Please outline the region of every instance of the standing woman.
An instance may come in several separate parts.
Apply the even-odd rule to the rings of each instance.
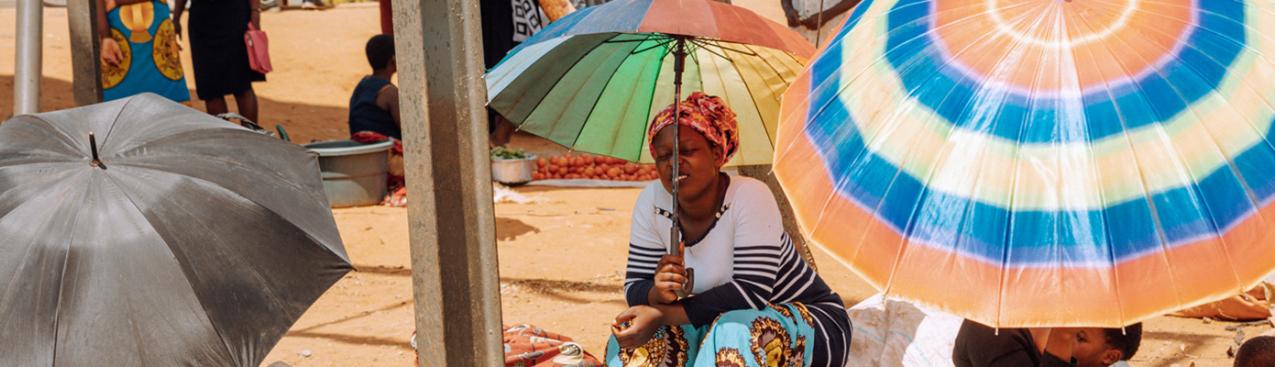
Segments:
[[[185,82],[180,56],[180,47],[177,42],[178,34],[170,17],[170,9],[165,1],[155,0],[96,0],[97,34],[101,41],[100,59],[102,68],[101,80],[104,100],[110,101],[146,92],[154,93],[178,102],[187,102],[191,98]]]
[[[230,112],[224,96],[233,94],[239,114],[254,122],[258,122],[258,105],[252,82],[265,81],[265,75],[251,69],[244,37],[250,23],[260,30],[260,0],[196,0],[190,9],[189,24],[189,35],[197,97],[204,101],[208,113],[215,115]],[[174,23],[179,34],[181,30],[181,15],[186,9],[188,0],[175,0]]]
[[[639,196],[633,211],[624,293],[630,308],[616,317],[606,355],[609,366],[728,366],[733,367],[798,366],[839,367],[845,365],[851,329],[844,303],[803,260],[783,229],[778,206],[767,185],[753,178],[728,176],[720,170],[738,149],[739,137],[734,113],[718,98],[695,92],[681,103],[680,116],[673,116],[671,105],[656,116],[647,133],[661,180],[648,185]],[[673,209],[677,207],[684,251],[682,256],[667,255]],[[678,180],[680,191],[676,207],[669,192],[673,180]],[[693,295],[680,299],[675,292],[690,283]],[[679,177],[671,177],[672,160],[680,160]],[[679,137],[674,135],[673,124],[680,125]],[[686,268],[695,269],[689,281]],[[677,138],[679,151],[672,150]]]

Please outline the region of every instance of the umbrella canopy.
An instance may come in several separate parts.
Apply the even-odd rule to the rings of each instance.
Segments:
[[[863,1],[831,44],[786,95],[775,169],[807,234],[888,295],[919,301],[989,325],[1007,327],[1072,325],[1118,327],[1177,309],[1233,295],[1252,285],[1275,266],[1272,238],[1275,233],[1275,140],[1269,135],[1275,114],[1275,37],[1275,9],[1269,1],[942,1]]]
[[[602,5],[584,8],[553,23],[516,48],[486,75],[490,107],[524,130],[573,149],[638,162],[652,162],[647,149],[645,131],[652,116],[674,101],[676,49],[683,44],[689,53],[681,79],[685,89],[722,97],[737,114],[741,136],[741,150],[729,164],[770,164],[781,95],[815,49],[797,33],[742,8],[708,0],[618,0]]]
[[[332,284],[351,268],[323,192],[316,160],[302,148],[232,125],[150,93],[127,99],[61,111],[16,117],[0,125],[0,284],[0,352],[7,364],[26,366],[131,366],[146,365],[257,366],[293,322]],[[98,133],[90,145],[90,133]]]

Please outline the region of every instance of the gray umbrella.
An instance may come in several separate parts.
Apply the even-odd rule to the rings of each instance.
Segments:
[[[150,94],[123,100],[43,114],[18,116],[0,125],[0,359],[4,365],[25,366],[257,366],[297,318],[333,283],[351,268],[323,192],[316,160],[302,148],[260,135]]]

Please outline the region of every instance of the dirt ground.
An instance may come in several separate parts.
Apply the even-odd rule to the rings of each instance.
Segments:
[[[496,203],[503,315],[506,323],[531,323],[575,338],[591,353],[602,355],[609,319],[624,308],[620,292],[630,210],[638,189],[580,189],[525,187],[516,191],[536,201],[528,204]],[[369,207],[333,211],[350,255],[358,269],[341,280],[308,311],[264,361],[266,365],[280,361],[297,366],[410,366],[412,353],[407,341],[413,330],[406,210],[397,208]],[[269,82],[256,84],[264,124],[285,124],[295,141],[334,139],[345,135],[345,106],[354,85],[367,72],[362,43],[379,30],[375,4],[343,5],[330,10],[269,12],[263,15],[263,28],[269,33],[275,72],[269,75]],[[1132,364],[1136,366],[1230,366],[1226,351],[1233,341],[1236,327],[1251,336],[1270,327],[1163,317],[1148,321],[1143,346]],[[65,9],[48,9],[45,19],[45,47],[42,107],[46,110],[73,106],[70,90],[71,69]],[[11,115],[14,49],[14,9],[0,6],[0,67],[0,117]],[[854,302],[870,295],[873,289],[822,253],[815,251],[821,275],[848,301]],[[551,144],[528,136],[517,136],[514,145],[541,152],[558,150]],[[740,4],[764,10],[767,16],[780,21],[778,6],[762,0],[736,0]]]

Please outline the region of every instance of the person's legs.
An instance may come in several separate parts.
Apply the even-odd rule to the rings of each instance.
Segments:
[[[203,99],[207,113],[214,116],[222,114],[229,112],[227,104],[224,96],[210,99]]]
[[[254,90],[250,88],[243,92],[235,95],[235,99],[239,114],[259,125],[264,124],[258,120],[258,102]]]
[[[604,356],[606,365],[611,366],[641,365],[664,366],[694,366],[697,354],[705,328],[696,328],[690,325],[675,327],[661,326],[646,344],[631,350],[620,350],[616,339],[613,335],[609,337]],[[647,363],[637,363],[641,361],[647,361]],[[655,363],[661,360],[663,363]]]
[[[798,310],[789,305],[773,305],[761,310],[752,309],[736,310],[722,314],[711,324],[695,359],[719,366],[766,366],[770,365],[791,366],[810,366],[815,342],[814,329],[802,319]]]

